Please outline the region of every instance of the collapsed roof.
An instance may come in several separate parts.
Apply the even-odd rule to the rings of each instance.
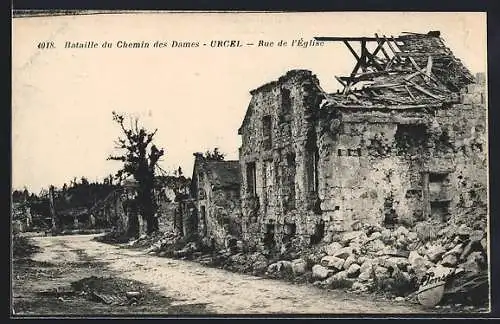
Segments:
[[[314,37],[319,41],[342,41],[356,59],[357,63],[349,76],[335,77],[343,86],[343,91],[333,94],[325,94],[328,105],[343,106],[374,107],[379,106],[411,106],[431,104],[438,104],[457,101],[460,89],[476,80],[470,72],[443,42],[438,31],[432,31],[426,34],[406,33],[396,38],[383,36],[367,37]],[[350,42],[361,42],[361,53],[355,51]],[[375,49],[371,52],[366,43],[375,44]]]
[[[193,171],[193,180],[197,178],[196,174],[202,173],[206,175],[207,182],[209,182],[213,189],[220,189],[239,188],[241,175],[240,164],[238,160],[216,160],[207,158],[201,153],[194,153],[195,159]],[[196,190],[194,186],[197,181],[191,181],[191,190]]]

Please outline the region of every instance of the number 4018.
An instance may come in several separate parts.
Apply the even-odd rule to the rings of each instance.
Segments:
[[[55,48],[54,42],[50,41],[46,41],[48,42],[42,42],[38,43],[37,47],[40,49],[46,49]]]

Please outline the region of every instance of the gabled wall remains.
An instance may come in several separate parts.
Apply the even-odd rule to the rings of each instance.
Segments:
[[[238,133],[242,136],[242,146],[240,150],[240,160],[243,179],[241,190],[242,202],[242,226],[244,239],[254,246],[264,244],[269,248],[281,246],[291,237],[296,236],[301,242],[308,244],[321,219],[315,211],[318,207],[317,194],[317,187],[314,168],[317,160],[316,133],[315,128],[321,97],[316,86],[319,80],[308,70],[293,70],[275,82],[269,83],[251,92],[252,97],[244,122]]]

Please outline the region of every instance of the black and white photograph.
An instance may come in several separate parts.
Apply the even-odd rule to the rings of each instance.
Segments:
[[[47,11],[13,10],[12,17],[11,209],[10,318],[73,317],[77,318],[209,316],[309,316],[318,317],[384,315],[471,316],[491,313],[487,43],[486,12],[327,12]]]

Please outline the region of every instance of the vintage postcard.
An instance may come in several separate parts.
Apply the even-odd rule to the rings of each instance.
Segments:
[[[45,12],[21,11],[13,13],[12,48],[12,208],[11,317],[38,317],[181,316],[307,314],[314,316],[393,314],[469,315],[490,312],[490,279],[486,12],[122,12]]]

